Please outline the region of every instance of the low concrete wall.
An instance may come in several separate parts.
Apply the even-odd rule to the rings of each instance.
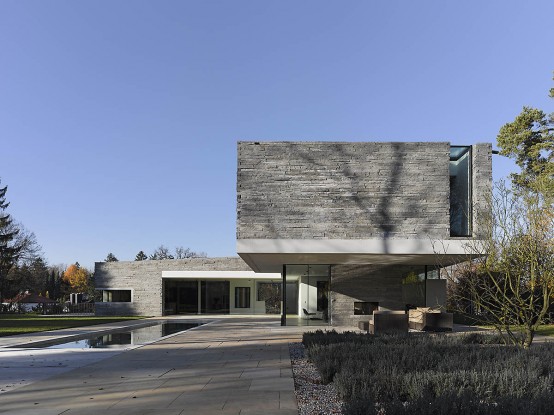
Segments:
[[[105,316],[110,315],[132,315],[161,316],[163,312],[162,305],[163,300],[162,283],[162,271],[252,271],[240,257],[222,257],[220,258],[195,258],[176,260],[157,260],[135,261],[103,262],[95,262],[95,285],[97,289],[121,289],[132,290],[132,303],[96,303],[96,314]]]

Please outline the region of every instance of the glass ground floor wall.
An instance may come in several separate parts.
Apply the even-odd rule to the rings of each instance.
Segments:
[[[281,280],[236,279],[224,280],[168,279],[163,279],[163,305],[164,315],[179,314],[272,314],[279,315],[281,311]]]
[[[284,305],[281,316],[281,321],[282,325],[316,325],[329,324],[330,320],[329,309],[330,269],[330,265],[284,265],[282,274],[284,287],[282,300]]]

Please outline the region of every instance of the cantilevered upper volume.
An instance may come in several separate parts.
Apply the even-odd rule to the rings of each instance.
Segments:
[[[463,252],[462,240],[479,236],[479,218],[484,212],[492,181],[491,145],[453,146],[446,142],[238,142],[237,200],[237,252],[257,272],[277,272],[284,264],[435,264],[436,244],[441,244],[443,251],[443,263],[454,263]]]

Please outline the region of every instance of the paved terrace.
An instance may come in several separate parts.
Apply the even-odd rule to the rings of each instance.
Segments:
[[[208,324],[148,345],[125,351],[121,349],[90,349],[85,351],[66,349],[8,349],[7,346],[68,336],[87,334],[103,330],[144,324],[145,320],[115,323],[97,326],[0,338],[0,414],[73,415],[124,415],[231,414],[298,415],[287,343],[300,340],[303,332],[318,327],[281,327],[277,318],[217,316]],[[454,331],[468,331],[468,327],[456,326]],[[535,342],[546,341],[541,335]],[[189,320],[202,320],[190,316]]]
[[[41,334],[0,338],[0,387],[6,374],[15,369],[15,373],[32,377],[32,373],[50,367],[45,373],[54,377],[33,379],[31,383],[0,393],[0,413],[49,415],[54,414],[136,415],[145,414],[173,415],[182,414],[262,414],[297,415],[298,411],[295,397],[288,343],[301,340],[301,333],[315,327],[282,327],[276,318],[258,317],[236,318],[228,317],[148,345],[123,352],[97,349],[84,351],[60,350],[18,350],[2,348],[23,341],[35,341],[61,335],[83,334],[93,327]],[[73,352],[77,357],[73,360],[68,358]]]

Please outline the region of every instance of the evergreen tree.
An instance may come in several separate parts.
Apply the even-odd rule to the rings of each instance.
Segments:
[[[49,294],[49,298],[53,299],[57,299],[60,294],[60,290],[61,278],[59,270],[51,268],[49,272],[48,279],[46,286],[46,290]]]
[[[145,253],[142,250],[136,255],[135,260],[136,261],[140,261],[147,260],[148,258]]]
[[[22,247],[16,244],[15,239],[19,231],[9,214],[5,213],[5,211],[9,205],[5,198],[7,190],[7,186],[0,188],[0,299],[2,299],[5,288],[6,278],[11,269],[17,262]]]
[[[107,256],[105,260],[105,262],[117,262],[118,260],[113,253],[110,252]]]
[[[522,111],[513,122],[505,124],[500,130],[497,137],[497,143],[500,149],[500,154],[513,158],[521,170],[521,173],[512,173],[511,178],[516,187],[542,193],[546,197],[554,200],[554,114],[548,114],[538,109],[525,106]],[[554,98],[554,87],[550,91],[550,97]]]

